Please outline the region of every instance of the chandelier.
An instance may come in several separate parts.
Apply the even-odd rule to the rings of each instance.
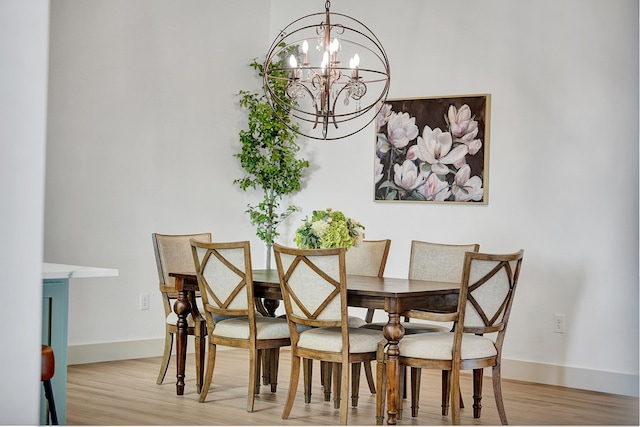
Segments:
[[[348,137],[360,131],[373,121],[389,93],[390,71],[387,55],[377,37],[362,22],[343,14],[330,12],[330,1],[326,1],[324,13],[311,14],[295,20],[282,30],[273,42],[266,56],[263,71],[265,94],[270,105],[280,120],[297,133],[313,139],[332,140]],[[343,63],[343,58],[348,58],[348,64]]]

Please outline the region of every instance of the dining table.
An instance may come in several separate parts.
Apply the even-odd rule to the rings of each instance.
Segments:
[[[456,308],[460,285],[456,283],[386,277],[347,275],[347,302],[349,306],[384,310],[388,315],[388,321],[382,331],[387,340],[386,381],[387,399],[387,424],[396,424],[398,412],[397,401],[400,383],[399,354],[399,341],[404,337],[404,328],[400,321],[401,314],[408,310],[417,309],[444,311]],[[178,317],[176,350],[177,366],[176,393],[183,396],[185,372],[188,322],[187,317],[190,312],[198,309],[190,304],[195,292],[199,291],[196,272],[170,272],[169,276],[174,277],[178,297],[173,308]],[[269,315],[273,316],[282,298],[278,273],[276,269],[252,270],[254,292],[254,296],[264,301],[263,307]],[[202,383],[202,372],[198,372],[199,384]]]

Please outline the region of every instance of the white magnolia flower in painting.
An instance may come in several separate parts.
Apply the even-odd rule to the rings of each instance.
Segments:
[[[388,141],[396,148],[400,149],[406,147],[409,142],[417,137],[419,132],[418,128],[415,123],[415,117],[411,117],[408,113],[391,113],[387,123],[387,129]]]
[[[459,145],[452,149],[453,143],[451,134],[448,132],[443,132],[438,128],[432,130],[428,125],[424,127],[422,137],[418,137],[417,144],[409,148],[407,155],[407,159],[412,160],[418,159],[431,165],[431,170],[438,175],[445,175],[449,173],[449,169],[447,165],[450,165],[463,160],[468,152],[467,145]]]
[[[435,173],[431,173],[427,179],[424,185],[417,190],[425,197],[425,200],[432,201],[444,201],[451,195],[451,191],[449,185],[446,181],[440,179]]]
[[[416,165],[411,160],[405,160],[402,165],[394,164],[394,181],[397,186],[402,188],[407,191],[412,191],[424,184],[425,180],[424,175],[420,173]]]
[[[483,196],[482,180],[477,176],[470,177],[471,170],[469,165],[465,164],[459,169],[454,178],[454,181],[452,185],[452,190],[456,201],[461,202],[465,202],[470,200],[477,201],[481,200]]]
[[[464,143],[468,148],[470,155],[475,155],[479,151],[482,146],[481,140],[476,138],[478,131],[477,126],[474,130],[466,134],[459,138],[456,138],[455,141]]]
[[[474,155],[478,152],[482,145],[481,141],[476,138],[478,131],[478,123],[472,115],[470,107],[465,103],[458,111],[454,105],[450,106],[448,110],[448,119],[451,132],[456,141],[463,142],[468,148],[469,154]]]
[[[450,128],[450,130],[454,137],[460,138],[469,133],[472,132],[478,128],[478,123],[472,115],[470,107],[465,103],[458,111],[454,105],[450,105],[448,112],[448,117]]]
[[[377,131],[378,133],[382,127],[386,124],[387,124],[390,116],[392,107],[391,104],[384,104],[380,109],[376,117],[376,121]]]
[[[376,156],[375,162],[375,166],[374,181],[376,183],[380,181],[383,177],[383,165],[380,160],[379,157]]]
[[[384,134],[378,133],[378,136],[376,142],[376,153],[378,158],[382,157],[392,149],[391,145],[388,140],[385,136]]]

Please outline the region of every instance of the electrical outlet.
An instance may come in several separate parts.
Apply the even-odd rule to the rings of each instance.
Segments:
[[[139,300],[140,306],[140,310],[148,310],[149,308],[149,294],[147,293],[140,293],[140,302]]]
[[[563,314],[555,314],[554,317],[554,324],[553,329],[554,333],[564,334],[565,332],[565,315]]]

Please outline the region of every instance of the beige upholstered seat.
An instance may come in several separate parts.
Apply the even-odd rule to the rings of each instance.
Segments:
[[[502,398],[500,365],[502,347],[523,257],[523,250],[513,254],[499,255],[468,252],[465,256],[464,271],[457,309],[451,313],[412,312],[413,316],[435,321],[454,321],[453,332],[409,335],[402,339],[399,344],[399,361],[401,365],[411,367],[413,376],[415,368],[440,369],[448,373],[447,378],[446,396],[451,396],[452,408],[452,424],[460,424],[460,408],[458,399],[452,398],[459,395],[459,369],[474,369],[474,418],[480,417],[483,368],[492,367],[493,385],[497,408],[502,424],[508,424]],[[417,416],[420,384],[419,375],[412,379],[412,416]],[[378,363],[378,376],[379,386],[384,383],[384,374],[383,363]],[[384,405],[382,399],[377,400],[377,415],[381,418]],[[485,335],[490,333],[495,333],[495,340]],[[448,405],[443,407],[443,415],[446,415]]]
[[[266,350],[273,350],[269,375],[271,390],[276,392],[278,356],[281,347],[290,345],[289,329],[285,319],[259,316],[254,308],[254,299],[250,245],[248,241],[223,243],[205,243],[191,240],[192,252],[208,330],[209,346],[206,371],[203,388],[199,400],[204,403],[211,385],[215,364],[217,345],[249,349],[249,378],[247,412],[253,412],[255,395],[259,392],[260,382],[260,353]],[[218,321],[213,316],[223,316]]]
[[[302,249],[288,248],[275,244],[274,250],[291,338],[291,374],[288,397],[282,415],[283,419],[289,418],[295,398],[299,378],[301,359],[304,359],[305,370],[313,359],[334,363],[333,374],[334,395],[347,397],[349,388],[349,369],[341,369],[351,364],[374,360],[379,342],[384,339],[380,332],[361,328],[350,328],[348,324],[347,285],[344,248],[326,249]],[[349,405],[342,404],[340,420],[343,425],[347,423]],[[312,328],[302,330],[299,326],[306,326]]]
[[[171,356],[174,337],[177,332],[177,314],[172,310],[177,294],[173,278],[169,276],[169,272],[189,272],[194,271],[193,257],[191,252],[190,239],[195,239],[206,242],[211,242],[211,233],[173,235],[153,233],[152,237],[159,280],[159,286],[163,302],[165,317],[165,343],[163,357],[159,374],[157,378],[157,384],[161,384],[165,377]],[[200,313],[202,306],[201,299],[197,298],[189,302],[199,310],[194,311],[196,322],[191,312],[187,317],[188,325],[188,334],[195,336],[196,357],[197,387],[199,393],[202,385],[202,368],[204,360],[206,340],[206,325]]]

